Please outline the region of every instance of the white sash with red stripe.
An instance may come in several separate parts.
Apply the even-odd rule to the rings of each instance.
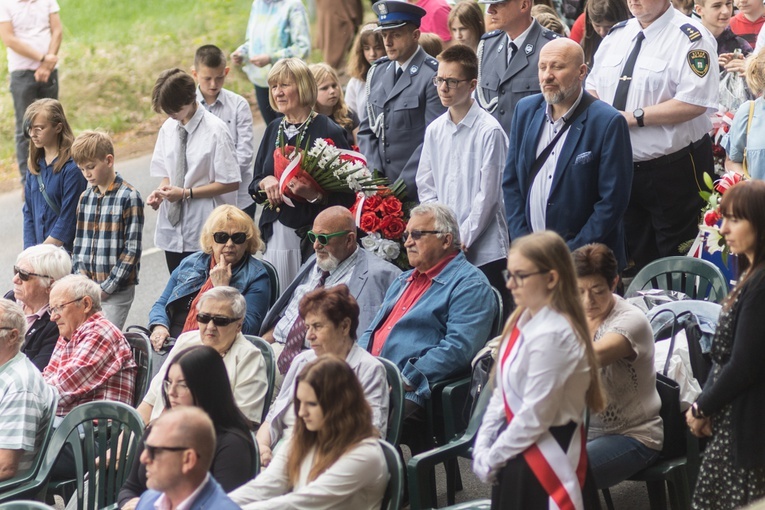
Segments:
[[[586,448],[586,437],[583,425],[579,424],[572,435],[568,449],[564,452],[557,441],[549,431],[545,431],[536,443],[523,452],[524,457],[537,479],[550,497],[549,508],[556,510],[584,510],[582,490],[585,480],[587,463]],[[500,371],[509,370],[509,365],[518,354],[520,331],[515,327],[501,357]],[[502,385],[506,417],[509,424],[523,403],[522,399],[509,388],[510,392]]]

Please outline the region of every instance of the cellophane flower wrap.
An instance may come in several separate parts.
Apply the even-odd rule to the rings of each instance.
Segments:
[[[721,198],[728,189],[745,179],[744,175],[731,171],[727,171],[717,181],[713,181],[711,176],[707,173],[704,174],[704,183],[707,189],[699,192],[706,205],[702,209],[702,221],[699,227],[699,236],[694,244],[695,250],[704,249],[711,254],[722,252],[722,259],[726,266],[729,253],[729,248],[720,232],[722,216],[720,208]],[[696,252],[690,254],[697,256]],[[705,239],[705,243],[699,242]]]

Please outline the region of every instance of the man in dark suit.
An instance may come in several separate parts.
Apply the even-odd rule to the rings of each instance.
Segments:
[[[542,93],[520,100],[513,117],[507,163],[504,174],[503,190],[510,238],[514,239],[529,233],[546,229],[555,231],[563,237],[571,250],[589,243],[600,242],[609,246],[614,252],[622,269],[626,264],[623,218],[629,199],[633,172],[631,146],[626,120],[616,109],[582,91],[587,71],[581,46],[568,39],[558,39],[546,45],[540,52],[538,72]]]
[[[240,507],[231,501],[221,487],[209,473],[215,450],[216,438],[213,423],[206,413],[199,408],[182,406],[164,412],[153,424],[140,457],[140,462],[146,466],[148,490],[142,495],[136,510],[153,510],[157,508],[178,508],[181,503],[186,510],[232,510]]]
[[[433,81],[439,64],[419,46],[420,22],[426,11],[415,5],[400,1],[388,1],[382,0],[374,4],[373,9],[378,16],[378,29],[382,35],[387,55],[373,64],[367,76],[367,117],[361,123],[358,135],[358,142],[361,152],[367,157],[369,169],[378,170],[392,182],[400,178],[406,183],[408,198],[417,202],[416,175],[426,128],[430,123],[446,111],[440,101]]]
[[[518,101],[524,97],[541,92],[537,78],[537,65],[541,48],[559,35],[542,27],[531,16],[532,0],[479,0],[479,3],[488,4],[487,13],[491,26],[497,29],[482,36],[477,51],[479,62],[477,87],[475,95],[479,105],[493,115],[501,124],[505,132],[509,134],[513,113]]]

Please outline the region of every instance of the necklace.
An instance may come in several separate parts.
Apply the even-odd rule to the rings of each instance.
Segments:
[[[317,116],[313,108],[304,122],[299,125],[290,124],[287,120],[286,116],[282,118],[277,135],[275,144],[275,148],[279,148],[284,146],[287,140],[291,139],[297,136],[299,141],[302,139],[305,132],[313,120]]]

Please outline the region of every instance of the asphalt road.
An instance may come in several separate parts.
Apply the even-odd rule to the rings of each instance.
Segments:
[[[143,236],[143,251],[139,280],[134,301],[126,325],[146,325],[150,308],[164,289],[169,276],[162,251],[156,248],[153,241],[156,222],[156,212],[146,206]],[[22,203],[20,190],[0,194],[0,243],[0,282],[7,282],[5,288],[10,290],[13,273],[12,268],[17,256],[22,250]],[[149,166],[151,154],[132,159],[116,162],[116,168],[123,178],[138,188],[145,199],[158,184],[159,180],[149,176]],[[646,489],[643,484],[632,482],[625,482],[611,490],[616,510],[644,510],[649,508]],[[463,476],[464,491],[457,493],[457,502],[489,497],[490,489],[479,482],[470,470],[468,460],[460,462]],[[445,505],[445,491],[443,471],[439,470],[437,474],[439,501],[440,505]],[[265,127],[260,125],[255,127],[255,147],[258,147]]]

